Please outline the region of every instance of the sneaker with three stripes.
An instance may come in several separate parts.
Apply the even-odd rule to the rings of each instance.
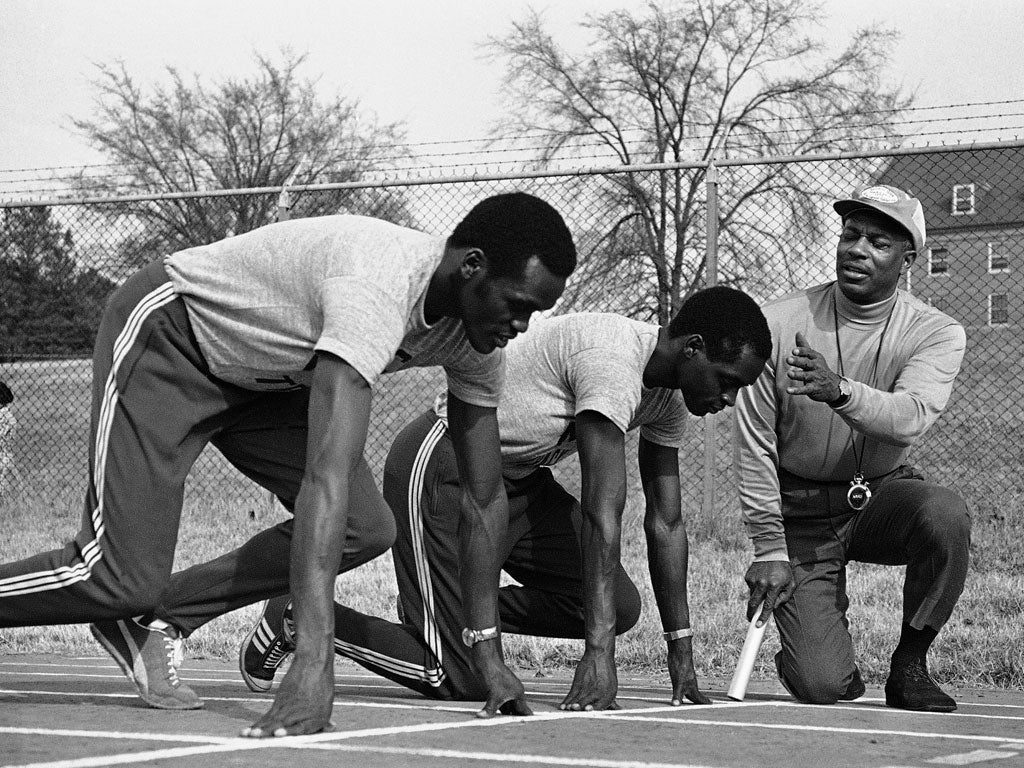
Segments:
[[[246,684],[253,692],[268,692],[272,687],[277,670],[288,660],[295,648],[294,637],[294,624],[292,619],[290,596],[286,595],[264,602],[260,619],[242,642],[239,651],[239,669]]]

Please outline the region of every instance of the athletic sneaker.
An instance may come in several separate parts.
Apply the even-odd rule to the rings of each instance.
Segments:
[[[271,689],[276,672],[295,650],[294,635],[294,623],[292,619],[292,608],[289,595],[263,602],[261,618],[242,642],[239,651],[239,667],[242,676],[249,689],[255,692],[266,692]]]
[[[160,709],[185,710],[202,708],[203,703],[195,692],[178,678],[177,670],[182,658],[181,639],[176,629],[162,620],[154,620],[145,626],[134,619],[92,623],[89,630],[96,639],[112,656],[128,679],[133,682],[140,696],[149,706]]]

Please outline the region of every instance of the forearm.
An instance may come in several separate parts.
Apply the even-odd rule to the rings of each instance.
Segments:
[[[776,403],[771,377],[765,374],[753,386],[742,389],[739,393],[733,415],[733,462],[741,506],[742,518],[756,555],[786,551],[778,474],[779,458],[777,438],[775,431]]]
[[[647,520],[657,520],[654,524],[645,523],[645,533],[648,551],[649,568],[653,590],[663,629],[669,631],[691,627],[688,602],[687,578],[688,570],[688,540],[686,526],[681,517],[671,523],[663,523],[649,512]]]
[[[331,498],[317,489],[303,487],[297,499],[290,557],[290,580],[294,616],[297,628],[296,655],[312,661],[322,662],[333,657],[334,617],[334,585],[343,552],[347,519],[347,502],[348,482],[336,484],[338,495]]]
[[[507,501],[503,494],[481,506],[465,491],[462,498],[462,518],[459,530],[460,580],[466,621],[470,628],[483,629],[496,624],[498,615],[497,598],[501,566],[499,551],[508,523]]]
[[[617,522],[621,513],[612,508],[599,511],[595,514],[584,513],[582,533],[584,601],[585,619],[585,642],[588,650],[606,653],[614,653],[616,629],[616,614],[615,605],[616,581],[620,559],[621,536]],[[600,502],[584,500],[584,509],[600,506]]]
[[[294,527],[290,553],[290,580],[297,634],[296,659],[330,661],[333,649],[333,586],[344,550],[350,490],[354,475],[362,462],[370,410],[371,392],[365,380],[343,360],[325,353],[319,358],[310,394],[309,419],[305,469],[294,512]]]
[[[962,326],[951,323],[928,330],[921,329],[916,333],[910,332],[907,349],[901,350],[906,359],[893,382],[877,385],[851,380],[851,399],[835,411],[858,433],[880,442],[907,448],[916,443],[938,418],[948,402],[955,379],[960,369],[966,345],[966,337]]]
[[[775,454],[766,450],[759,450],[738,442],[734,458],[742,520],[757,556],[786,551],[786,545],[781,504],[781,493]]]
[[[847,403],[834,411],[858,434],[881,443],[907,448],[911,446],[923,436],[941,413],[941,409],[932,406],[922,398],[906,392],[886,392],[875,389],[861,382],[851,382],[851,398]]]

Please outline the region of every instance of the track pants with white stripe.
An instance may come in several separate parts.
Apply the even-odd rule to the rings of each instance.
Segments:
[[[487,695],[472,669],[470,650],[460,642],[464,621],[459,580],[458,526],[460,514],[460,488],[454,450],[448,430],[429,410],[404,428],[393,443],[385,465],[384,496],[395,514],[398,534],[393,551],[403,623],[398,624],[335,605],[335,650],[369,669],[428,696],[445,699],[481,700]],[[581,536],[582,518],[579,504],[543,467],[522,480],[505,480],[510,510],[509,528],[501,546],[502,569],[519,583],[503,587],[499,593],[500,624],[503,632],[547,637],[584,638]],[[616,584],[617,633],[630,629],[640,617],[640,596],[634,584],[620,565]]]
[[[308,389],[266,393],[246,390],[214,379],[200,353],[182,299],[175,294],[160,262],[155,262],[128,279],[111,297],[100,324],[94,351],[88,482],[81,531],[65,547],[0,566],[0,626],[82,623],[150,614],[167,599],[200,603],[214,615],[287,591],[291,521],[260,533],[261,556],[255,563],[231,572],[221,563],[192,574],[192,579],[171,578],[186,476],[205,445],[212,442],[239,470],[279,496],[287,507],[294,502],[302,476],[306,445]],[[364,497],[352,504],[343,571],[385,552],[394,537],[394,521],[364,464],[358,485]]]

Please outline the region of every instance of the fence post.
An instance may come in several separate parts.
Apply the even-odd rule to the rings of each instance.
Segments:
[[[717,285],[717,266],[719,221],[718,184],[719,171],[715,163],[717,155],[729,133],[731,126],[728,126],[709,157],[705,176],[706,196],[706,246],[705,265],[706,287]],[[717,450],[717,416],[709,414],[704,417],[704,444],[702,512],[706,515],[713,515],[715,500],[715,462]]]
[[[277,222],[289,220],[292,203],[289,188],[295,184],[297,178],[307,161],[307,155],[304,154],[284,183],[278,197],[277,208]]]

